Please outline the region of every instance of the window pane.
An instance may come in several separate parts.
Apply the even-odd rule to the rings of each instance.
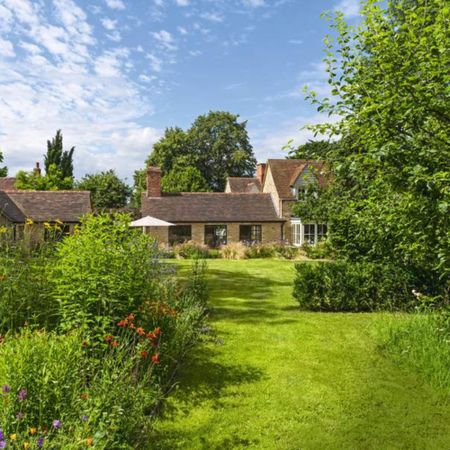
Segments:
[[[227,241],[227,225],[205,225],[205,244],[211,247],[218,247],[222,245],[226,245]]]
[[[240,225],[240,241],[244,242],[248,244],[260,243],[262,238],[262,229],[261,225]]]
[[[317,231],[318,237],[319,242],[322,239],[326,238],[327,234],[327,225],[325,224],[319,224],[317,225],[318,229],[318,233]]]
[[[304,224],[304,242],[310,244],[310,245],[314,245],[315,243],[315,224]]]
[[[172,245],[188,241],[192,239],[192,229],[191,225],[179,225],[175,226],[169,227],[169,244]]]

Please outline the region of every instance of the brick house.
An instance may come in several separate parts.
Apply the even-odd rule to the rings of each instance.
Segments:
[[[318,183],[323,186],[324,178],[322,173],[323,162],[315,161],[277,159],[269,159],[266,163],[257,165],[256,177],[228,177],[224,193],[161,193],[161,170],[156,167],[149,167],[147,173],[147,191],[142,194],[141,211],[143,217],[150,216],[174,224],[169,227],[152,227],[146,230],[162,243],[171,245],[189,240],[215,247],[235,242],[256,243],[285,242],[298,246],[306,242],[313,245],[327,234],[326,224],[303,223],[301,219],[291,216],[291,205],[305,197],[312,184]]]
[[[73,232],[74,226],[79,223],[81,217],[92,211],[89,191],[37,191],[4,189],[11,186],[11,181],[0,178],[0,226],[7,226],[14,240],[27,239],[31,242],[39,242],[45,239],[46,235],[45,223],[63,222],[62,232],[66,234]]]

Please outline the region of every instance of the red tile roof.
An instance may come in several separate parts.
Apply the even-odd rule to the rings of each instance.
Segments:
[[[21,190],[10,190],[1,192],[0,201],[0,210],[4,210],[6,215],[12,214],[11,220],[15,222],[23,222],[25,218],[29,218],[36,222],[53,221],[58,219],[64,222],[78,222],[83,215],[91,212],[90,191],[43,191]],[[20,210],[21,216],[16,212]]]
[[[270,194],[254,193],[192,193],[164,194],[160,197],[147,197],[146,193],[142,193],[142,216],[150,216],[170,222],[179,223],[210,222],[218,223],[231,222],[277,222],[281,221],[276,212]]]
[[[228,177],[228,182],[231,192],[240,193],[238,192],[245,193],[243,192],[252,193],[258,193],[262,191],[261,183],[257,178],[247,177]]]
[[[308,166],[318,169],[314,171],[318,179],[320,185],[324,185],[324,178],[321,171],[325,162],[321,161],[313,161],[294,159],[268,159],[268,165],[273,177],[276,189],[280,198],[289,199],[293,199],[294,197],[291,187],[299,176],[307,166]]]
[[[15,177],[0,177],[0,190],[13,190],[15,189],[15,185],[16,179]]]

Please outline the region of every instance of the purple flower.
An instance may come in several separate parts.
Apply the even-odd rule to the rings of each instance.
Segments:
[[[20,420],[23,419],[24,415],[24,414],[23,412],[19,412],[16,414],[16,418]]]
[[[4,449],[6,446],[6,441],[2,440],[0,442],[0,449]]]
[[[9,393],[11,391],[11,387],[9,385],[5,384],[2,387],[2,392],[5,393]]]
[[[88,416],[87,415],[83,415],[81,418],[82,421],[85,422],[88,420]]]
[[[4,438],[4,436],[3,429],[0,429],[0,440],[3,440]]]
[[[57,429],[61,428],[62,424],[60,420],[54,420],[53,423],[53,427]]]
[[[37,444],[37,446],[40,447],[44,446],[43,445],[43,443],[45,438],[46,437],[42,436],[38,439]]]
[[[19,401],[21,402],[25,400],[27,396],[27,390],[25,389],[23,389],[19,391],[18,396]]]

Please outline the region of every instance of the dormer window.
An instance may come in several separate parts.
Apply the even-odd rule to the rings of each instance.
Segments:
[[[306,186],[299,186],[296,191],[297,191],[296,196],[298,201],[305,201],[307,197],[308,193],[308,190]]]

